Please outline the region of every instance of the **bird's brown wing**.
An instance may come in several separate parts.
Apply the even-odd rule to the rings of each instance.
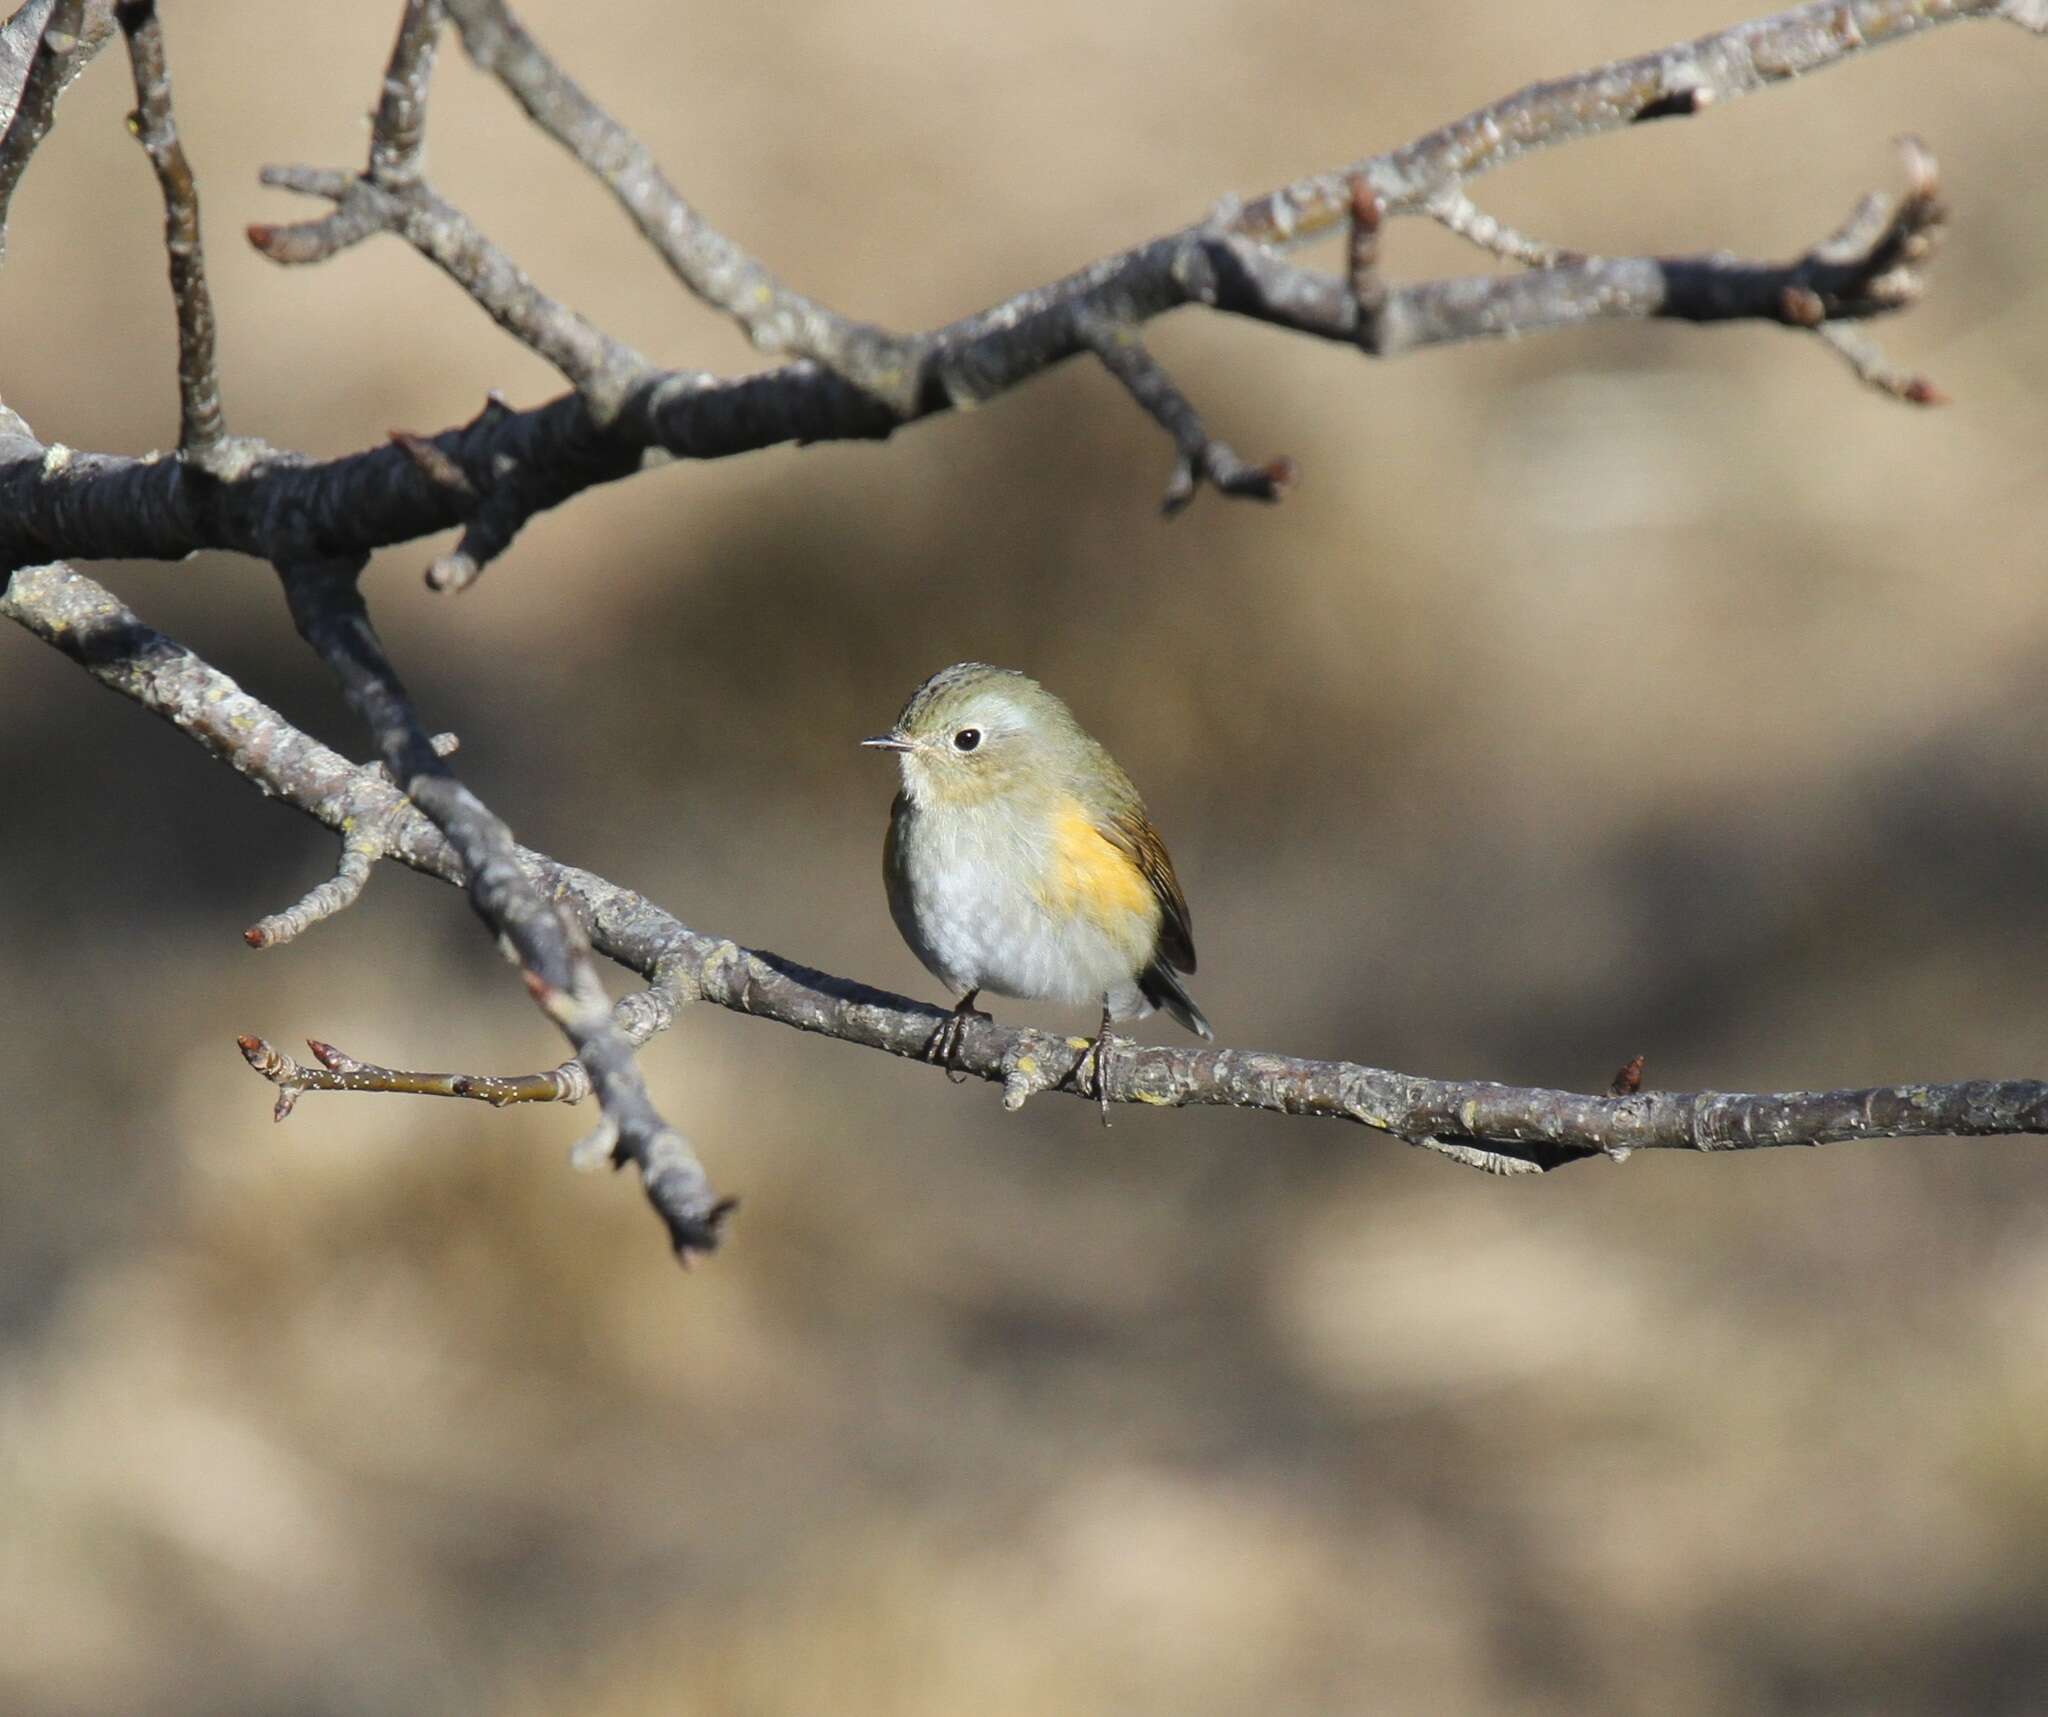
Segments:
[[[1192,974],[1197,968],[1188,906],[1164,843],[1141,808],[1134,807],[1113,812],[1096,824],[1103,835],[1136,863],[1162,909],[1159,957],[1172,969]]]

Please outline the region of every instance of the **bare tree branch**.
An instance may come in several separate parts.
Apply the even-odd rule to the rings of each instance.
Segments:
[[[1549,268],[1577,259],[1577,253],[1527,236],[1483,210],[1463,191],[1451,186],[1431,196],[1423,206],[1426,213],[1447,229],[1490,254],[1527,266]]]
[[[529,412],[492,399],[470,424],[322,463],[224,436],[192,176],[178,143],[152,0],[124,0],[143,141],[162,184],[180,333],[181,455],[127,460],[45,444],[0,406],[0,610],[344,838],[339,874],[247,933],[253,946],[281,943],[356,899],[375,859],[386,855],[463,886],[577,1056],[550,1072],[511,1076],[411,1073],[365,1063],[316,1041],[311,1068],[252,1038],[243,1051],[279,1089],[280,1116],[305,1089],[386,1090],[506,1101],[599,1099],[602,1117],[578,1157],[634,1164],[680,1255],[711,1248],[730,1207],[649,1099],[630,1052],[696,998],[902,1056],[925,1058],[946,1012],[698,934],[631,891],[522,848],[435,752],[371,625],[356,580],[368,551],[460,523],[463,541],[429,576],[443,587],[467,584],[534,513],[667,455],[708,460],[781,443],[886,436],[904,422],[988,400],[1078,353],[1095,355],[1175,441],[1170,510],[1206,481],[1224,493],[1273,499],[1293,474],[1287,461],[1252,467],[1215,436],[1141,339],[1146,320],[1195,304],[1332,340],[1371,356],[1618,318],[1763,321],[1821,336],[1871,384],[1918,404],[1939,394],[1895,370],[1848,326],[1912,304],[1942,216],[1931,157],[1910,146],[1906,197],[1867,200],[1838,232],[1790,261],[1581,257],[1505,229],[1470,202],[1465,181],[1529,149],[1708,107],[1942,23],[1983,16],[2048,31],[2048,0],[1828,0],[1523,91],[1394,151],[1285,187],[930,333],[902,337],[828,311],[782,284],[684,202],[642,145],[580,91],[496,0],[407,0],[362,174],[272,168],[265,181],[332,201],[323,220],[249,232],[275,261],[318,261],[378,230],[400,234],[576,389]],[[1215,1104],[1344,1117],[1495,1172],[1525,1172],[1646,1147],[1709,1150],[1866,1137],[2048,1130],[2048,1086],[2026,1081],[1820,1094],[1644,1094],[1621,1077],[1608,1097],[1454,1082],[1246,1051],[1110,1045],[962,1020],[949,1065],[1001,1085],[1009,1108],[1046,1089],[1160,1106]],[[541,290],[421,175],[428,84],[443,19],[534,120],[608,186],[686,286],[798,361],[748,378],[665,372]],[[386,777],[323,748],[57,559],[117,556],[174,559],[205,546],[256,554],[278,567],[295,621],[374,734]],[[14,107],[0,150],[0,211],[91,42],[78,0],[34,0],[0,31],[0,104]],[[1431,218],[1535,272],[1395,285],[1381,274],[1384,220],[1404,213]],[[1295,267],[1278,251],[1346,221],[1350,240],[1341,277]],[[597,980],[592,948],[649,980],[614,1008]]]
[[[1083,350],[1088,313],[1130,325],[1196,301],[1346,340],[1356,322],[1299,307],[1336,283],[1279,264],[1268,251],[1349,218],[1353,185],[1362,179],[1384,214],[1421,213],[1462,179],[1530,148],[1621,126],[1648,112],[1692,112],[1943,23],[1987,17],[2048,29],[2048,0],[1952,0],[1947,4],[1831,0],[1524,91],[1437,132],[1335,174],[1314,176],[924,336],[911,412],[809,360],[733,380],[685,372],[649,375],[611,416],[572,395],[523,413],[488,411],[470,424],[418,439],[471,479],[510,472],[496,515],[441,580],[458,584],[534,512],[645,467],[650,453],[702,460],[786,443],[887,436],[904,420],[993,397]],[[252,462],[233,486],[195,486],[182,463],[63,453],[20,438],[0,442],[0,565],[62,557],[177,557],[203,547],[235,549],[274,561],[352,555],[473,521],[478,505],[399,447],[382,447],[322,463],[282,454]],[[1397,334],[1370,347],[1380,356],[1498,334],[1547,331],[1610,318],[1755,319],[1803,328],[1781,297],[1803,265],[1740,264],[1715,256],[1685,259],[1586,259],[1522,277],[1436,281],[1389,290],[1388,317]],[[522,51],[509,35],[490,36],[498,10],[465,0],[463,10],[494,56]],[[590,136],[611,139],[633,184],[644,152],[605,120]],[[1874,298],[1847,314],[1872,315],[1900,307]],[[424,88],[413,58],[407,88]],[[554,116],[569,127],[572,102]]]
[[[112,33],[111,0],[28,0],[0,28],[0,122],[6,129],[0,139],[0,258],[4,258],[8,212],[15,189],[31,157],[53,125],[57,100]]]
[[[177,317],[180,402],[180,450],[203,458],[226,434],[216,363],[214,314],[206,278],[196,183],[177,131],[162,32],[154,0],[122,0],[115,13],[128,42],[138,104],[129,122],[158,178],[164,201],[170,279]]]
[[[501,0],[449,0],[448,7],[471,59],[501,82],[529,117],[605,185],[681,282],[697,296],[737,320],[759,350],[806,356],[888,404],[904,418],[918,414],[918,372],[923,342],[850,320],[785,286],[682,199],[639,140],[596,105],[528,35]]]
[[[1257,467],[1246,462],[1226,444],[1210,436],[1193,407],[1146,348],[1137,327],[1085,310],[1076,320],[1082,339],[1139,405],[1163,427],[1176,444],[1176,456],[1161,508],[1168,517],[1178,514],[1194,499],[1199,482],[1205,481],[1226,494],[1277,502],[1295,479],[1296,465],[1284,455]]]
[[[1759,320],[1838,337],[1837,323],[1888,314],[1915,302],[1925,287],[1918,268],[1931,255],[1944,215],[1934,160],[1916,140],[1903,143],[1910,187],[1897,203],[1868,196],[1840,229],[1800,257],[1782,264],[1761,264],[1722,256],[1664,259],[1583,258],[1525,274],[1481,277],[1388,291],[1372,316],[1363,315],[1354,283],[1296,267],[1239,238],[1185,257],[1183,282],[1211,306],[1343,342],[1384,358],[1440,344],[1579,326],[1604,319]],[[1936,404],[1942,396],[1929,384],[1894,389],[1867,373],[1885,391],[1914,404]]]
[[[383,85],[365,172],[360,177],[302,166],[265,168],[260,177],[265,184],[331,200],[336,211],[320,220],[283,226],[256,224],[247,229],[251,244],[273,261],[292,266],[322,261],[378,231],[396,233],[449,275],[499,326],[560,371],[590,403],[601,422],[615,412],[629,387],[655,373],[648,359],[538,289],[527,275],[467,217],[433,193],[420,172],[428,87],[433,65],[434,37],[443,20],[442,0],[408,0]],[[496,548],[509,543],[516,522]]]
[[[352,816],[344,822],[341,832],[341,854],[335,876],[315,886],[295,904],[281,912],[267,915],[243,933],[245,942],[257,949],[276,947],[297,939],[313,926],[339,914],[360,898],[375,863],[386,855],[385,833],[375,818]],[[446,758],[459,749],[454,733],[435,734],[431,743],[436,756]],[[390,771],[381,764],[374,766],[382,781],[391,782]]]
[[[289,265],[322,262],[348,245],[379,231],[398,234],[453,279],[500,327],[561,372],[602,416],[615,409],[629,387],[655,371],[648,359],[538,289],[524,271],[465,216],[437,196],[417,176],[401,190],[389,190],[372,179],[301,167],[270,167],[261,174],[263,184],[333,200],[337,211],[323,220],[286,226],[253,225],[247,230],[251,243],[270,260]]]
[[[1109,1100],[1157,1107],[1224,1106],[1347,1120],[1493,1173],[1525,1173],[1647,1149],[1713,1152],[1907,1137],[2048,1134],[2048,1083],[2027,1080],[1916,1084],[1830,1092],[1589,1094],[1422,1077],[1363,1066],[1234,1049],[1141,1046],[1113,1042],[1106,1084]],[[391,855],[422,873],[459,883],[464,871],[447,839],[389,783],[315,742],[183,647],[149,628],[101,586],[67,566],[42,566],[16,572],[0,612],[70,656],[110,688],[134,700],[273,795],[331,828],[370,805],[389,819]],[[692,930],[629,889],[523,848],[514,860],[539,891],[576,914],[600,953],[652,979],[661,993],[643,1017],[653,1030],[691,999],[926,1063],[929,1044],[949,1012]],[[967,1020],[951,1065],[1002,1088],[1010,1109],[1045,1090],[1096,1100],[1092,1085],[1076,1079],[1091,1041]],[[465,1075],[407,1075],[381,1069],[359,1088],[304,1078],[303,1088],[402,1089],[373,1079],[446,1081],[445,1095],[491,1096],[452,1089]]]
[[[592,1094],[591,1078],[582,1062],[574,1059],[542,1072],[513,1075],[420,1072],[390,1069],[363,1062],[318,1039],[307,1040],[320,1066],[308,1067],[261,1038],[245,1035],[236,1041],[252,1068],[279,1088],[274,1119],[285,1120],[302,1094],[308,1090],[374,1092],[453,1097],[486,1102],[496,1107],[529,1102],[579,1103]],[[637,1047],[673,1024],[681,1009],[697,997],[694,982],[685,962],[672,956],[658,961],[648,987],[621,998],[613,1007],[613,1022],[627,1041]]]
[[[1890,252],[1844,261],[1817,251],[1781,264],[1724,257],[1591,259],[1516,276],[1487,275],[1388,289],[1373,343],[1365,341],[1348,281],[1287,264],[1259,245],[1205,227],[1112,260],[1114,291],[1088,273],[1015,299],[1009,309],[944,331],[949,383],[987,398],[1084,349],[1099,303],[1128,324],[1194,302],[1392,357],[1443,344],[1578,327],[1611,319],[1752,320],[1809,330],[1806,312],[1787,305],[1788,287],[1814,292],[1826,318],[1884,315],[1910,301]],[[180,463],[66,452],[59,459],[34,438],[0,433],[0,563],[29,563],[54,556],[175,558],[205,547],[289,560],[352,555],[469,521],[474,499],[429,473],[413,449],[382,447],[319,465],[285,454],[257,461],[233,487],[194,483]],[[633,474],[655,449],[684,458],[719,458],[778,444],[888,435],[896,419],[870,396],[808,363],[730,381],[670,372],[635,388],[615,419],[601,422],[574,394],[522,413],[492,408],[464,427],[424,438],[450,467],[509,489],[518,521],[591,486]],[[1921,220],[1927,209],[1908,198],[1898,230]]]
[[[664,1220],[678,1254],[713,1250],[732,1201],[718,1199],[684,1139],[656,1111],[632,1054],[633,1046],[613,1023],[610,1004],[597,975],[583,926],[538,890],[505,824],[460,781],[429,739],[371,624],[357,584],[358,563],[321,561],[279,567],[293,617],[302,635],[340,681],[345,697],[370,728],[392,782],[445,836],[459,865],[472,906],[520,971],[534,1000],[571,1042],[602,1107],[601,1132],[618,1161],[637,1164],[650,1200]]]
[[[318,1039],[306,1040],[319,1065],[304,1065],[258,1036],[244,1035],[236,1040],[250,1067],[278,1088],[273,1118],[281,1122],[292,1113],[299,1098],[307,1091],[373,1092],[465,1098],[502,1106],[525,1102],[578,1103],[590,1094],[589,1078],[580,1062],[572,1061],[545,1073],[507,1076],[402,1071],[363,1062]]]
[[[354,176],[302,166],[265,168],[262,183],[334,201],[335,211],[319,220],[282,226],[259,223],[247,228],[248,239],[263,255],[285,266],[321,262],[380,230],[399,235],[461,286],[500,327],[559,370],[583,398],[597,427],[611,422],[631,390],[657,373],[646,357],[540,290],[512,259],[426,184],[421,169],[427,97],[437,32],[446,17],[440,0],[408,0],[383,84],[364,175]],[[517,461],[494,457],[470,472],[423,438],[395,434],[393,440],[443,492],[465,504],[466,522],[457,549],[434,560],[426,577],[431,588],[460,590],[472,584],[487,563],[507,548],[531,514],[561,498],[554,486]]]
[[[1236,212],[1231,226],[1239,235],[1267,245],[1295,244],[1336,228],[1349,216],[1349,180],[1362,174],[1387,215],[1434,214],[1428,205],[1442,193],[1534,150],[1620,130],[1646,120],[1693,115],[1945,25],[1975,19],[2004,20],[2036,33],[2048,33],[2048,0],[1813,0],[1806,4],[1641,55],[1527,87],[1385,154],[1368,158],[1347,168],[1308,177],[1247,203]]]
[[[427,90],[432,75],[439,32],[446,20],[442,0],[407,0],[373,123],[368,177],[387,188],[397,188],[419,177],[423,153]]]
[[[344,832],[336,876],[315,886],[295,904],[279,913],[267,915],[242,933],[246,942],[256,949],[275,947],[295,940],[314,925],[335,916],[355,903],[366,887],[375,862],[382,856],[382,840],[374,830],[358,827]]]

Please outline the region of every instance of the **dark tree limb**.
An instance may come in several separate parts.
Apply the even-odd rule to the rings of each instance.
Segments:
[[[180,405],[179,449],[203,461],[226,433],[216,362],[214,314],[206,277],[196,182],[177,131],[161,24],[153,0],[121,0],[115,15],[127,39],[138,104],[129,122],[157,176],[164,201],[166,249],[177,320]]]
[[[1716,1152],[1908,1137],[2048,1135],[2048,1081],[2016,1080],[1901,1085],[1832,1092],[1588,1094],[1423,1077],[1363,1066],[1242,1050],[1118,1045],[1113,1057],[1109,1100],[1155,1107],[1224,1106],[1347,1120],[1493,1173],[1520,1174],[1647,1149]],[[183,647],[145,625],[100,585],[66,566],[21,569],[0,601],[0,613],[75,659],[105,685],[142,705],[272,795],[330,827],[370,806],[388,819],[390,855],[423,873],[460,884],[465,871],[448,839],[389,782],[320,745]],[[650,979],[657,995],[640,1017],[649,1034],[692,999],[929,1065],[927,1046],[949,1011],[807,968],[691,929],[632,891],[537,853],[517,848],[513,859],[539,892],[574,914],[598,951]],[[1097,1100],[1093,1087],[1074,1077],[1091,1050],[1090,1040],[966,1020],[951,1066],[1002,1088],[1010,1109],[1045,1090]],[[391,1078],[458,1081],[465,1075],[402,1075]]]
[[[1130,324],[1196,302],[1389,357],[1471,340],[1583,327],[1602,320],[1758,321],[1810,332],[1815,302],[1823,322],[1888,314],[1909,303],[1920,285],[1908,236],[1929,237],[1939,208],[1932,198],[1910,194],[1867,256],[1847,257],[1823,247],[1781,264],[1726,258],[1592,258],[1519,275],[1487,275],[1388,288],[1378,315],[1362,323],[1348,280],[1289,265],[1264,247],[1207,228],[1163,240],[941,332],[946,384],[968,398],[990,398],[1090,346],[1082,333],[1099,303]],[[389,445],[321,464],[282,454],[255,460],[234,484],[199,483],[177,462],[64,452],[0,425],[0,565],[57,558],[172,557],[219,547],[286,561],[352,555],[471,521],[475,499],[437,476],[414,450]],[[634,474],[654,451],[691,459],[725,457],[784,443],[887,436],[897,419],[871,396],[808,362],[727,381],[676,371],[636,386],[615,418],[602,422],[576,394],[523,413],[492,407],[466,426],[412,441],[436,450],[435,468],[502,476],[520,521],[589,487]],[[947,409],[944,395],[926,399],[930,412]]]
[[[1182,278],[1202,303],[1344,343],[1386,358],[1442,344],[1574,327],[1611,319],[1670,319],[1696,323],[1756,320],[1833,336],[1837,324],[1889,314],[1915,302],[1925,287],[1919,268],[1931,255],[1944,217],[1934,160],[1917,142],[1906,140],[1909,189],[1895,204],[1877,196],[1865,198],[1842,228],[1807,252],[1785,263],[1758,263],[1721,255],[1687,258],[1582,258],[1522,274],[1487,276],[1387,290],[1374,315],[1362,315],[1353,282],[1296,267],[1261,247],[1236,238],[1185,253]],[[1911,403],[1929,404],[1940,398],[1930,386],[1920,390],[1884,389]]]
[[[901,394],[872,375],[862,387],[810,360],[734,380],[683,372],[648,376],[612,416],[573,396],[422,438],[464,473],[517,472],[516,492],[467,559],[479,565],[532,512],[642,468],[652,455],[715,459],[783,443],[884,437],[906,420],[993,397],[1083,350],[1083,311],[1134,324],[1187,303],[1211,301],[1217,275],[1240,276],[1230,310],[1348,340],[1356,323],[1298,311],[1316,276],[1293,270],[1259,280],[1272,251],[1348,219],[1361,180],[1385,217],[1430,212],[1465,179],[1529,149],[1628,125],[1648,113],[1693,113],[1937,25],[1982,17],[2048,30],[2048,0],[1825,0],[1630,60],[1532,87],[1390,153],[1286,187],[920,338],[914,385]],[[72,454],[52,463],[34,440],[0,439],[0,564],[116,556],[175,558],[207,546],[251,553],[271,561],[357,554],[469,522],[476,504],[391,446],[321,463],[283,454],[249,461],[234,484],[197,491],[181,465]],[[1504,282],[1492,277],[1424,283],[1389,293],[1399,336],[1371,348],[1384,356],[1478,337],[1566,328],[1623,316],[1803,323],[1753,288],[1787,284],[1788,268],[1705,259],[1591,259]],[[648,220],[667,207],[643,149],[526,51],[533,46],[494,4],[464,0],[453,12],[472,46],[581,151],[629,189]],[[424,52],[403,60],[400,82],[423,91]],[[1863,361],[1858,371],[1883,385],[1879,366]],[[1873,301],[1862,315],[1900,307]]]

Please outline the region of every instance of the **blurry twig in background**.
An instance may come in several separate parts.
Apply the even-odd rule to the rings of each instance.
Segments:
[[[1213,436],[1138,333],[1147,319],[1195,303],[1313,334],[1376,356],[1612,319],[1757,320],[1818,333],[1869,383],[1914,404],[1941,397],[1843,325],[1911,305],[1942,217],[1932,156],[1908,143],[1906,196],[1867,199],[1838,233],[1789,262],[1587,257],[1514,233],[1473,204],[1464,183],[1527,150],[1707,108],[1944,22],[1989,17],[2048,32],[2048,0],[1827,0],[1527,89],[1386,154],[1303,180],[932,332],[901,336],[837,315],[784,285],[683,201],[641,144],[570,81],[498,0],[407,0],[362,174],[274,167],[265,181],[335,203],[321,221],[249,229],[251,243],[279,263],[320,261],[380,230],[403,235],[514,337],[558,367],[576,391],[526,413],[493,399],[472,423],[322,463],[224,436],[193,178],[176,139],[159,24],[151,0],[123,0],[139,99],[135,126],[162,183],[180,333],[180,452],[133,460],[48,446],[0,407],[0,562],[12,575],[0,610],[344,837],[340,874],[248,934],[253,946],[282,942],[352,902],[379,855],[462,884],[578,1057],[549,1073],[505,1078],[394,1072],[316,1044],[317,1069],[246,1038],[244,1052],[280,1089],[280,1116],[303,1089],[392,1090],[504,1101],[601,1099],[602,1120],[579,1154],[635,1162],[680,1254],[713,1246],[726,1211],[682,1139],[653,1109],[630,1052],[695,997],[906,1057],[924,1056],[939,1011],[694,932],[632,892],[524,849],[442,761],[373,632],[356,580],[368,551],[461,524],[463,539],[428,575],[437,588],[467,586],[533,514],[666,455],[705,460],[789,442],[886,437],[902,423],[991,399],[1065,358],[1092,352],[1175,441],[1169,512],[1205,481],[1225,494],[1273,500],[1293,478],[1291,461],[1251,466]],[[2048,1085],[2017,1081],[1816,1094],[1588,1095],[1416,1078],[1353,1065],[1235,1051],[1117,1047],[1099,1095],[1155,1105],[1218,1104],[1348,1118],[1499,1173],[1644,1148],[1713,1150],[1887,1136],[2048,1131]],[[436,33],[445,21],[534,121],[606,184],[686,287],[798,362],[742,379],[664,371],[547,294],[421,179],[420,158]],[[296,622],[372,730],[388,776],[358,768],[309,739],[58,560],[118,556],[176,559],[200,548],[235,548],[277,566]],[[102,6],[33,0],[0,29],[0,216],[66,85],[106,36]],[[956,1065],[1002,1086],[1012,1109],[1039,1090],[1080,1090],[1086,1042],[969,1022]],[[1530,272],[1390,286],[1381,275],[1384,222],[1401,214],[1425,216]],[[1293,266],[1279,251],[1348,221],[1350,244],[1342,278]],[[650,989],[609,1006],[590,956],[593,948],[648,978]]]

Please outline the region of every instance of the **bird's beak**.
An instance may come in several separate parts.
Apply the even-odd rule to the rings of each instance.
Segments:
[[[858,743],[864,747],[900,753],[907,753],[913,749],[912,743],[895,733],[890,733],[865,738]]]

